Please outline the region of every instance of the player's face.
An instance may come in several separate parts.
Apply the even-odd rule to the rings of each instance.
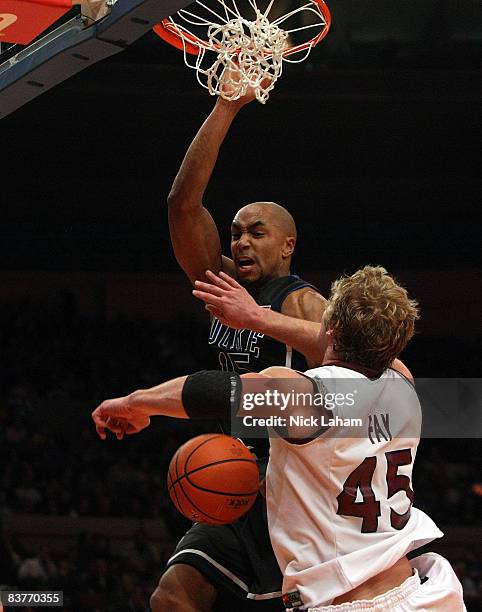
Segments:
[[[254,206],[239,212],[233,221],[231,228],[231,251],[235,266],[237,279],[242,284],[249,284],[261,281],[265,281],[288,274],[289,266],[286,253],[291,250],[287,245],[287,239],[283,232],[270,217],[269,212],[258,207]]]

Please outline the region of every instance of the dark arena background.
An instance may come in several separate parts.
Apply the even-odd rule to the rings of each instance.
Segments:
[[[100,401],[206,366],[207,319],[173,257],[167,226],[166,197],[188,144],[215,102],[183,63],[182,54],[149,32],[122,52],[79,73],[0,120],[1,171],[0,278],[0,584],[3,588],[64,590],[64,611],[144,612],[167,559],[187,525],[170,504],[165,487],[167,464],[178,445],[202,430],[196,425],[159,418],[140,436],[102,442],[97,437],[89,415]],[[217,221],[227,254],[230,222],[238,207],[255,200],[275,200],[293,212],[300,233],[294,268],[328,295],[331,280],[368,263],[382,265],[397,276],[421,303],[422,315],[417,334],[403,357],[416,377],[479,377],[481,328],[480,209],[481,197],[482,5],[474,0],[364,1],[332,0],[333,30],[302,65],[287,66],[265,107],[254,101],[239,114],[225,142],[204,202]],[[448,556],[463,584],[468,610],[482,610],[482,483],[479,438],[422,441],[414,473],[415,503],[438,522],[447,537],[426,547]]]

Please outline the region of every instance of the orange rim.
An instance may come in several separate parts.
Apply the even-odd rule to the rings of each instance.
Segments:
[[[193,55],[199,55],[201,47],[215,51],[218,46],[213,47],[210,43],[192,34],[182,30],[173,22],[168,17],[152,28],[154,32],[162,39],[176,48]],[[287,48],[283,53],[283,57],[300,52],[318,44],[327,34],[331,26],[331,14],[329,9],[324,0],[312,0],[319,8],[325,20],[325,24],[317,35],[304,43]]]
[[[200,53],[199,44],[205,42],[195,36],[185,32],[181,34],[180,31],[175,24],[168,19],[164,19],[158,24],[153,27],[154,32],[162,39],[173,46],[181,50],[185,50],[192,55],[197,55]]]

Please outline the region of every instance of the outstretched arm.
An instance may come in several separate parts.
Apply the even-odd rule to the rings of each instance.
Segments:
[[[111,431],[121,440],[125,433],[134,434],[149,426],[151,416],[162,415],[185,419],[189,418],[182,403],[182,391],[187,375],[163,383],[149,389],[136,391],[126,396],[105,400],[93,411],[92,416],[100,439],[106,439],[106,429]]]
[[[222,269],[221,243],[217,228],[209,212],[203,205],[203,196],[214,168],[221,145],[240,107],[236,104],[232,104],[219,98],[213,110],[196,135],[188,150],[172,186],[168,199],[168,216],[171,239],[177,261],[193,284],[196,279],[204,278],[204,270],[208,267],[218,271]]]
[[[191,281],[204,278],[205,269],[211,269],[217,272],[223,270],[229,274],[233,274],[233,264],[231,259],[222,256],[219,234],[213,219],[208,211],[203,205],[203,197],[217,160],[220,148],[235,117],[243,106],[254,99],[254,93],[250,89],[245,96],[235,101],[227,101],[219,97],[214,108],[191,143],[170,191],[168,198],[168,216],[170,233],[176,259]]]
[[[106,439],[106,430],[112,431],[120,440],[126,434],[134,434],[149,426],[151,416],[167,416],[184,419],[193,418],[225,418],[231,415],[233,408],[237,416],[258,414],[262,416],[267,408],[270,415],[276,409],[270,401],[266,401],[264,406],[256,404],[256,411],[252,412],[253,406],[246,408],[249,413],[243,413],[244,397],[251,401],[254,388],[257,396],[265,392],[279,392],[289,398],[293,397],[294,389],[304,394],[313,392],[313,382],[302,375],[288,368],[272,367],[260,373],[248,373],[241,376],[237,374],[217,371],[202,371],[193,375],[176,378],[149,389],[136,391],[127,396],[106,400],[93,411],[92,415],[99,438]],[[310,407],[292,405],[283,403],[282,410],[289,409],[292,414],[302,411],[305,416],[309,415]],[[306,431],[304,426],[289,434],[298,437],[306,437]],[[246,390],[247,378],[256,384]],[[312,403],[311,408],[316,405]]]
[[[246,290],[232,278],[221,272],[218,276],[207,270],[206,276],[210,283],[195,282],[194,296],[204,301],[207,308],[224,324],[236,329],[246,328],[267,335],[293,348],[305,356],[312,364],[321,364],[323,358],[319,341],[319,335],[321,327],[321,320],[327,300],[311,289],[302,289],[289,295],[283,306],[284,315],[259,306]]]

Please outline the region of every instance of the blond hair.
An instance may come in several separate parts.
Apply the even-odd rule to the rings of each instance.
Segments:
[[[350,276],[338,279],[332,284],[330,297],[324,315],[325,328],[333,330],[335,349],[344,361],[361,365],[379,372],[385,370],[401,352],[414,334],[415,322],[419,317],[418,303],[409,298],[406,289],[399,285],[387,272],[383,267],[366,266]]]

